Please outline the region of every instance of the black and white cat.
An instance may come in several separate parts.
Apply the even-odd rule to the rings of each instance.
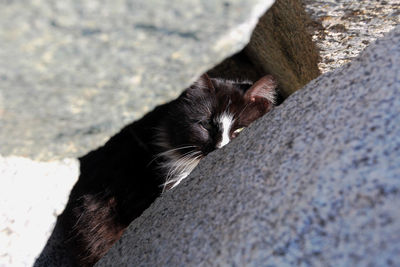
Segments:
[[[67,206],[60,218],[67,239],[66,244],[80,266],[91,266],[100,259],[121,235],[130,222],[139,216],[162,192],[178,185],[208,153],[227,144],[252,122],[269,111],[274,104],[276,83],[272,75],[265,76],[253,84],[249,82],[240,82],[218,79],[210,79],[205,73],[175,100],[156,108],[141,119],[127,126],[114,136],[102,147],[80,158],[81,166],[81,174],[71,193]]]

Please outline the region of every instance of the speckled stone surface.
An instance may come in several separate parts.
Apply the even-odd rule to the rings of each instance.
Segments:
[[[386,33],[392,30],[395,26],[400,24],[400,0],[367,0],[363,1],[343,0],[301,0],[303,3],[307,12],[313,21],[310,26],[310,31],[313,36],[313,40],[317,45],[320,51],[321,59],[319,66],[322,73],[333,70],[349,62],[355,57],[377,38],[381,37]]]
[[[400,265],[400,57],[400,27],[383,39],[377,42],[346,66],[321,76],[291,96],[280,106],[253,124],[229,145],[209,155],[181,185],[163,195],[140,217],[132,223],[123,237],[96,266],[391,266]]]
[[[240,50],[246,43],[259,18],[273,2],[273,0],[183,0],[176,1],[96,0],[78,1],[27,0],[23,1],[0,1],[0,154],[28,157],[32,159],[49,160],[82,155],[104,143],[107,139],[125,125],[141,116],[155,106],[175,97],[202,73],[229,55]]]

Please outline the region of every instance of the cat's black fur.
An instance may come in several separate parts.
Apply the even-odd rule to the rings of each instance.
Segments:
[[[231,114],[233,121],[229,134],[230,138],[235,138],[240,128],[245,127],[271,109],[273,102],[273,95],[276,85],[272,76],[265,76],[252,86],[247,82],[236,82],[210,78],[204,74],[199,80],[181,94],[176,100],[160,106],[137,121],[125,127],[102,147],[80,158],[81,172],[79,179],[72,191],[66,208],[60,218],[63,222],[65,233],[68,238],[66,242],[77,260],[77,264],[83,266],[91,266],[102,257],[116,240],[118,240],[129,223],[140,215],[162,192],[178,184],[197,164],[200,159],[221,145],[222,136],[221,129],[221,114]],[[250,87],[249,91],[243,92]]]

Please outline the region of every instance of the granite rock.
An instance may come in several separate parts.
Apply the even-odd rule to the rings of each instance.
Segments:
[[[321,61],[319,67],[322,73],[333,70],[349,62],[368,46],[372,42],[386,33],[392,30],[395,26],[400,24],[400,2],[397,0],[369,0],[363,1],[341,0],[301,0],[312,21],[309,25],[309,29],[313,36],[313,40],[320,50]]]
[[[358,58],[341,68],[323,75],[292,95],[281,105],[253,124],[230,144],[216,151],[203,160],[190,176],[176,188],[165,193],[140,217],[131,224],[121,239],[96,266],[287,266],[300,265],[323,266],[399,266],[400,240],[400,128],[400,27],[372,45]]]
[[[168,1],[100,0],[55,2],[50,0],[31,1],[0,1],[0,154],[28,157],[32,159],[49,160],[82,155],[104,143],[107,139],[125,125],[141,116],[155,106],[175,97],[202,73],[223,59],[244,47],[259,18],[273,2],[273,0],[201,0]]]
[[[285,98],[304,86],[312,80],[316,78],[321,74],[318,67],[320,60],[319,53],[316,46],[313,42],[311,34],[307,32],[307,27],[309,19],[300,0],[277,0],[271,8],[260,19],[253,33],[249,43],[245,48],[244,51],[254,65],[259,67],[262,73],[268,73],[273,75],[277,80],[279,85],[278,89],[281,96]]]

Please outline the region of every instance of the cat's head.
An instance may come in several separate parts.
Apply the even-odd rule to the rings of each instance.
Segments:
[[[249,82],[240,82],[218,79],[210,79],[205,73],[191,86],[182,93],[178,99],[174,101],[166,120],[163,135],[163,142],[166,149],[165,156],[170,159],[166,168],[170,168],[167,183],[177,184],[191,172],[197,164],[199,160],[212,151],[222,147],[238,136],[243,129],[270,110],[275,102],[275,89],[277,85],[275,79],[270,75],[265,76],[253,84]]]

